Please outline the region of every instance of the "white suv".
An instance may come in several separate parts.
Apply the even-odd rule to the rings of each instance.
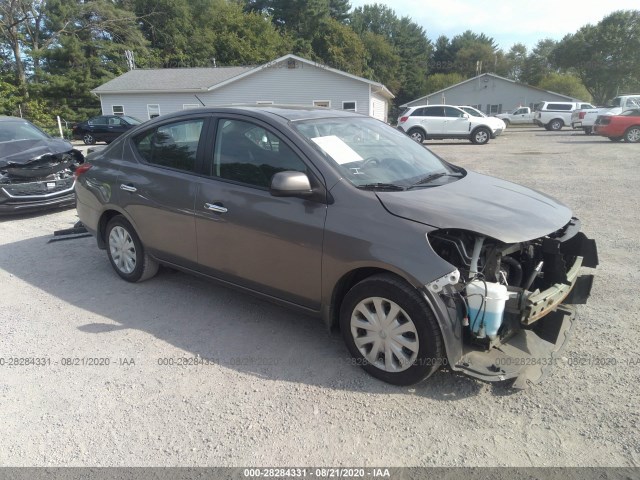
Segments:
[[[480,117],[472,116],[457,107],[448,105],[425,105],[410,107],[398,118],[398,129],[406,133],[412,138],[420,143],[428,139],[467,139],[476,144],[484,144],[501,133],[503,129],[495,124],[486,117]]]

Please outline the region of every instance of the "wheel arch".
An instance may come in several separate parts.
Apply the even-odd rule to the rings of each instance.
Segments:
[[[106,228],[110,220],[116,216],[121,215],[131,223],[135,230],[135,225],[127,215],[123,212],[114,208],[109,208],[102,213],[98,222],[96,238],[97,239],[98,247],[101,249],[106,249]]]
[[[338,332],[340,311],[344,299],[348,291],[358,283],[365,279],[378,274],[388,274],[419,290],[409,279],[389,269],[378,267],[359,267],[344,274],[335,285],[331,297],[331,302],[322,318],[331,332]],[[462,328],[459,322],[452,321],[451,312],[443,302],[427,291],[419,292],[433,313],[440,330],[443,341],[444,355],[450,365],[456,365],[462,356]]]
[[[427,133],[425,128],[423,126],[419,125],[415,125],[415,126],[410,127],[408,131],[407,132],[408,135],[410,135],[412,131],[416,131],[417,130],[421,132],[424,136],[425,138],[427,137]]]

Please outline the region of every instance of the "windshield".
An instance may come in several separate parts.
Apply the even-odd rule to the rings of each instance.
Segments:
[[[14,141],[19,140],[43,140],[51,138],[35,126],[26,121],[16,120],[18,121],[6,121],[0,123],[0,142]]]
[[[336,117],[293,122],[294,127],[311,142],[310,143],[341,171],[345,178],[358,187],[367,188],[391,188],[401,190],[420,184],[426,186],[441,184],[454,176],[459,176],[462,170],[445,163],[428,150],[401,132],[373,118]],[[423,182],[428,177],[434,182]],[[433,176],[439,172],[443,175]]]

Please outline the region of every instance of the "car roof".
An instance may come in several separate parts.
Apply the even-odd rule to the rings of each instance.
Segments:
[[[21,121],[30,123],[29,121],[23,118],[12,116],[8,116],[0,115],[0,122],[11,121]]]
[[[218,114],[223,113],[236,114],[251,113],[259,117],[288,122],[289,121],[294,121],[325,118],[373,118],[366,115],[349,111],[335,110],[329,108],[295,105],[252,105],[236,105],[198,108],[179,111],[157,117],[150,122],[145,122],[145,125],[150,125],[157,122],[162,122],[172,118],[178,118],[189,115],[200,114]]]

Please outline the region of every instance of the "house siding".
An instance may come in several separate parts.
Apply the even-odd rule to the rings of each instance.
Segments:
[[[113,105],[123,105],[127,114],[143,120],[148,119],[147,104],[158,104],[162,115],[182,110],[184,104],[198,104],[197,96],[208,106],[239,104],[249,104],[272,101],[277,104],[313,105],[314,100],[327,100],[331,102],[331,108],[342,109],[342,102],[356,102],[357,112],[370,116],[371,105],[369,91],[371,86],[367,83],[329,71],[322,67],[296,61],[296,68],[287,68],[287,60],[274,64],[267,64],[257,72],[210,91],[198,93],[138,93],[128,94],[102,93],[101,98],[103,114],[111,114]],[[388,103],[384,97],[378,96],[385,104],[385,111]]]
[[[544,101],[573,101],[570,97],[543,91],[526,85],[515,83],[489,75],[481,75],[471,81],[453,86],[423,98],[407,103],[408,106],[445,103],[451,105],[480,105],[483,112],[488,113],[490,105],[499,106],[500,111],[512,110],[520,106],[529,106]]]

